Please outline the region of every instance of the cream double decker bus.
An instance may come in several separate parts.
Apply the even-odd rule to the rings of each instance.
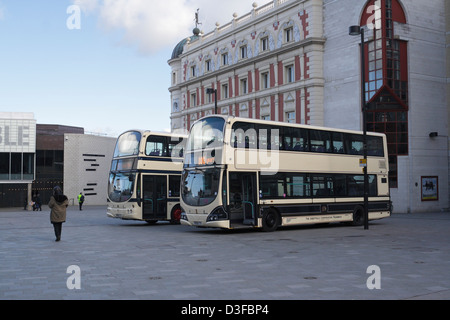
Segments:
[[[181,220],[182,225],[202,227],[215,227],[229,229],[251,227],[261,228],[266,231],[272,231],[281,226],[336,222],[348,222],[355,225],[362,225],[364,221],[364,176],[360,161],[363,157],[363,132],[316,127],[303,125],[216,115],[200,119],[193,124],[186,146],[181,183],[181,206],[183,210]],[[368,133],[367,140],[369,195],[368,204],[369,220],[378,219],[390,216],[390,201],[388,179],[388,157],[385,134]]]
[[[129,220],[141,220],[153,223],[160,221],[169,221],[173,223],[179,223],[181,212],[179,201],[180,191],[180,180],[182,168],[182,155],[186,136],[167,133],[162,133],[147,131],[132,130],[125,132],[118,137],[114,152],[109,176],[107,204],[107,216]]]

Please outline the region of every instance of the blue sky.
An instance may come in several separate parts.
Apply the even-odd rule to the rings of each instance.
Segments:
[[[200,7],[201,29],[207,32],[212,30],[216,21],[224,24],[230,21],[234,12],[243,15],[251,10],[253,1],[245,0],[169,0],[163,1],[141,0],[0,0],[0,112],[33,112],[38,124],[58,124],[84,127],[86,131],[104,133],[114,137],[126,130],[136,128],[164,131],[170,129],[170,69],[167,63],[176,44],[182,39],[190,35],[194,25],[194,12]],[[66,10],[74,4],[81,8],[79,29],[69,29],[66,23],[73,13]]]

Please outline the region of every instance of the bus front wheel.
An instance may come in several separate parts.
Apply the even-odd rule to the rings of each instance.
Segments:
[[[267,232],[271,232],[274,231],[278,228],[279,224],[279,217],[278,213],[274,210],[273,209],[269,209],[264,212],[262,218],[262,227],[263,231]]]
[[[171,218],[170,223],[173,224],[178,224],[180,223],[181,213],[181,207],[177,205],[172,210],[171,214]]]

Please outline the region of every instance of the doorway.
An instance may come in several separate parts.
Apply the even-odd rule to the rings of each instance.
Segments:
[[[256,173],[240,172],[230,172],[229,175],[230,210],[230,222],[235,224],[256,225],[256,206],[257,202]]]
[[[143,220],[155,220],[166,219],[167,213],[167,177],[159,175],[143,175],[142,178],[143,210]]]

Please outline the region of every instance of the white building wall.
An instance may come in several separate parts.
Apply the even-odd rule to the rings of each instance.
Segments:
[[[112,158],[116,141],[116,138],[82,134],[64,134],[64,192],[70,200],[73,199],[73,204],[77,206],[77,196],[81,191],[85,196],[85,205],[106,205],[108,178]]]
[[[415,212],[445,209],[449,207],[448,196],[449,192],[448,139],[448,113],[446,93],[447,80],[445,70],[446,61],[445,50],[445,0],[422,1],[418,0],[399,0],[406,15],[407,25],[395,23],[394,32],[399,38],[408,42],[409,100],[408,122],[409,148],[409,156],[398,156],[398,188],[390,188],[395,212]],[[324,35],[326,39],[324,57],[324,122],[325,126],[362,130],[362,119],[360,97],[361,86],[360,77],[360,53],[359,48],[360,36],[348,36],[348,26],[359,25],[361,14],[366,2],[358,0],[346,0],[342,1],[324,0]],[[421,201],[421,176],[439,176],[439,201]],[[438,137],[430,138],[429,132],[438,132]],[[371,36],[366,34],[366,39]]]

